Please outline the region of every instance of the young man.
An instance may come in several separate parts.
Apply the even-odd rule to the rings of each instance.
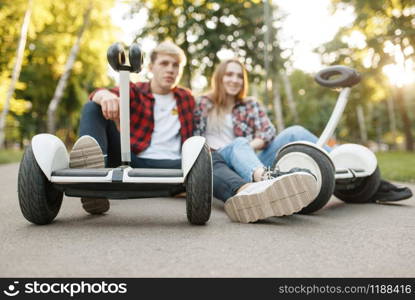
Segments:
[[[150,82],[130,83],[130,118],[131,163],[132,167],[151,168],[181,168],[181,144],[193,134],[193,117],[194,99],[190,91],[177,86],[182,74],[186,59],[183,50],[173,43],[167,41],[160,44],[152,51],[149,69],[153,76]],[[81,116],[80,127],[80,138],[75,144],[70,154],[70,167],[77,168],[92,168],[115,167],[120,166],[121,158],[119,126],[119,87],[111,89],[99,89],[93,92],[89,97],[91,101],[85,105]],[[83,209],[92,214],[100,214],[106,212],[109,208],[109,199],[82,198]]]

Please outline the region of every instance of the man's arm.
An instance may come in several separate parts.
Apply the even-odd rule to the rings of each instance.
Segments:
[[[103,116],[107,119],[113,120],[117,122],[118,120],[119,122],[119,97],[115,94],[105,89],[96,92],[93,96],[91,100],[100,105],[102,110]]]

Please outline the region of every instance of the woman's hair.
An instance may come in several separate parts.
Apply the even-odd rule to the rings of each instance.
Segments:
[[[235,103],[239,102],[243,102],[247,94],[248,88],[248,79],[247,72],[245,67],[239,60],[235,59],[228,59],[223,61],[217,66],[211,79],[211,91],[206,95],[213,102],[213,106],[208,115],[208,122],[207,124],[208,130],[213,130],[218,131],[225,122],[225,114],[229,113],[229,109],[233,107]],[[230,103],[225,90],[223,83],[223,78],[225,75],[227,67],[229,63],[235,63],[241,66],[243,77],[243,84],[241,89],[239,93],[235,96],[234,102]]]
[[[229,59],[221,62],[216,68],[212,77],[211,82],[211,90],[208,96],[213,102],[216,109],[221,110],[225,109],[227,106],[232,105],[232,107],[234,103],[227,103],[227,97],[225,89],[223,85],[223,78],[225,75],[227,67],[229,63],[235,63],[241,66],[242,71],[243,75],[243,85],[240,92],[236,96],[235,102],[242,102],[246,96],[248,89],[248,79],[247,72],[245,67],[239,60],[235,59]]]

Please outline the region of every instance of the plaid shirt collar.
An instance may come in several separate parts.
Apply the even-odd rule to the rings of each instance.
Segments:
[[[154,96],[151,90],[151,81],[147,82],[141,82],[140,85],[140,91],[144,97],[154,101]],[[180,94],[179,90],[176,85],[175,87],[171,89],[171,91],[173,94],[175,99],[180,101],[182,98]]]

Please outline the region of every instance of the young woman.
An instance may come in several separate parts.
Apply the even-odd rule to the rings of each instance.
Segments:
[[[314,143],[318,140],[316,136],[306,129],[298,125],[287,128],[277,135],[275,128],[267,116],[265,111],[261,105],[251,97],[247,97],[248,85],[247,71],[242,63],[235,59],[222,61],[217,67],[211,81],[211,91],[197,99],[197,105],[194,113],[195,135],[205,136],[210,147],[214,150],[214,196],[225,201],[249,186],[248,182],[259,182],[265,179],[276,178],[279,174],[274,170],[270,169],[276,154],[281,147],[290,142],[301,140]],[[382,180],[380,189],[385,197],[385,191],[390,194],[387,201],[393,201],[405,199],[412,195],[409,189],[396,187]],[[309,170],[297,169],[289,173],[303,173]],[[379,199],[380,195],[374,195],[373,202]],[[231,169],[224,171],[226,165]],[[326,148],[327,152],[331,150],[327,145]],[[236,182],[228,185],[229,181]],[[236,180],[239,176],[240,180]]]
[[[270,169],[278,149],[285,144],[297,139],[313,141],[317,139],[306,130],[298,126],[287,129],[276,138],[276,131],[261,105],[251,97],[246,97],[248,86],[247,73],[244,66],[237,60],[231,59],[223,62],[217,67],[212,79],[212,89],[209,93],[198,98],[194,114],[195,134],[205,136],[213,152],[214,174],[214,196],[225,201],[225,209],[231,219],[244,222],[249,218],[249,222],[258,220],[268,216],[289,215],[300,210],[314,200],[317,189],[314,177],[308,170],[300,169],[294,169],[287,173],[282,174]],[[252,201],[259,201],[256,205],[261,208],[261,214],[254,217],[238,216],[236,212],[245,211],[246,216],[255,214],[255,210],[252,206]],[[260,151],[256,155],[255,150]]]

